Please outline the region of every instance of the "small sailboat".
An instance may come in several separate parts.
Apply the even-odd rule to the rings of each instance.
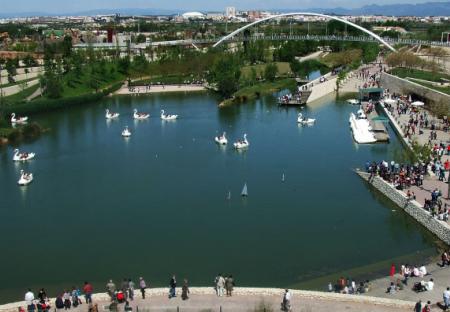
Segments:
[[[227,200],[231,200],[231,191],[229,191],[227,196]]]
[[[246,197],[248,196],[248,192],[247,185],[246,182],[242,190],[241,195],[241,196]]]
[[[285,182],[285,175],[283,172],[282,177],[282,182]]]

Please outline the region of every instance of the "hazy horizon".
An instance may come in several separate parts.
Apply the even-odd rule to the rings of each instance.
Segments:
[[[272,10],[276,9],[327,8],[345,7],[346,8],[358,8],[365,5],[414,4],[430,2],[450,2],[441,0],[376,0],[362,0],[358,1],[350,0],[305,0],[301,1],[295,0],[267,0],[263,2],[259,0],[217,0],[213,2],[204,0],[192,0],[189,2],[181,0],[158,1],[140,0],[79,0],[70,2],[54,0],[17,0],[2,4],[2,14],[36,12],[52,14],[62,14],[82,12],[94,10],[116,10],[133,8],[134,9],[156,9],[178,11],[224,11],[226,6],[234,6],[239,9],[243,10],[248,9]]]

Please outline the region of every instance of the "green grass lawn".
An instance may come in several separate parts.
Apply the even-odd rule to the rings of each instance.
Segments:
[[[248,79],[251,78],[251,72],[252,68],[254,68],[256,72],[257,77],[263,77],[266,65],[267,64],[261,64],[257,65],[245,66],[241,68],[241,73],[243,77]],[[276,62],[275,64],[277,65],[278,71],[277,76],[282,77],[288,77],[291,73],[291,68],[289,63],[287,62]]]
[[[39,88],[39,84],[36,84],[24,90],[12,95],[5,97],[3,97],[3,100],[6,105],[12,105],[19,102],[23,101],[28,97],[34,93]]]
[[[406,78],[408,77],[413,78],[430,81],[437,82],[441,82],[441,78],[447,79],[450,80],[450,75],[442,73],[435,73],[427,71],[419,70],[415,69],[399,68],[395,68],[390,71],[390,73],[397,76],[401,78]]]

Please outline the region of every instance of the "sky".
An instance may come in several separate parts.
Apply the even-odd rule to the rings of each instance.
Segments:
[[[410,4],[428,2],[448,2],[449,0],[362,0],[211,0],[121,0],[12,0],[0,0],[1,13],[11,13],[38,12],[56,14],[83,12],[92,10],[101,9],[137,8],[150,9],[168,9],[178,11],[189,11],[193,10],[204,11],[224,11],[226,6],[234,6],[239,9],[294,9],[343,7],[352,8],[359,7],[369,4],[395,4],[406,3]]]

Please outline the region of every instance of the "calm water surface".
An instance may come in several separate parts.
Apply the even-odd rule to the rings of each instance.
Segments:
[[[393,134],[391,144],[358,146],[353,143],[348,125],[349,112],[355,108],[329,98],[305,110],[307,116],[318,119],[314,127],[299,127],[296,122],[297,109],[279,109],[272,96],[249,104],[220,109],[214,96],[206,93],[107,98],[98,104],[32,117],[51,131],[35,142],[25,144],[20,148],[37,153],[36,159],[26,164],[13,164],[11,147],[0,151],[0,231],[2,254],[0,261],[0,298],[2,302],[22,299],[26,287],[46,287],[52,296],[57,291],[90,280],[98,291],[103,291],[107,279],[144,276],[152,286],[165,286],[173,272],[181,279],[187,277],[192,285],[210,285],[218,272],[235,274],[238,285],[284,287],[312,278],[430,248],[433,240],[403,213],[393,211],[394,207],[373,195],[351,169],[362,166],[367,160],[402,159],[403,149]],[[236,152],[230,145],[223,148],[216,145],[212,138],[226,130],[230,143],[247,132],[250,146],[247,152]],[[16,186],[20,169],[33,172],[36,180],[27,189]],[[162,122],[158,117],[161,108],[181,116],[176,122]],[[135,122],[132,118],[132,108],[152,113],[150,120]],[[117,121],[107,122],[104,117],[105,108],[122,113]],[[120,133],[126,124],[134,134],[129,140],[122,139]],[[244,199],[239,195],[244,183],[248,184],[249,197]]]

